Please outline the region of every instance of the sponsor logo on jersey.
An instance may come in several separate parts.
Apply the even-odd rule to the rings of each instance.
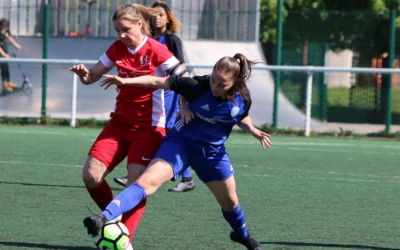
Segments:
[[[143,56],[145,57],[141,56],[140,57],[140,61],[141,67],[149,66],[151,65],[151,61],[149,60],[149,56],[147,55]]]
[[[201,106],[202,109],[208,111],[210,111],[209,105],[208,104],[204,104],[206,105]]]
[[[209,123],[214,124],[217,122],[226,123],[231,123],[234,121],[230,120],[226,120],[219,118],[210,118],[203,116],[200,114],[196,112],[197,113],[195,113],[198,118]]]

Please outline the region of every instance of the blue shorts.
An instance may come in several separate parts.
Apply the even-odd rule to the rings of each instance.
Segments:
[[[165,137],[163,143],[154,158],[159,158],[169,162],[173,170],[174,175],[174,179],[176,179],[180,176],[187,166],[191,166],[201,180],[205,183],[213,181],[222,181],[227,179],[232,176],[234,172],[227,153],[223,146],[217,147],[213,147],[209,145],[193,144],[185,141],[185,139],[171,133]]]

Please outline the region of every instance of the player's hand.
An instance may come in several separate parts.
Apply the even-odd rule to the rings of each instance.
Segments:
[[[270,139],[270,135],[267,133],[256,128],[253,128],[255,129],[251,132],[253,136],[257,138],[260,141],[261,145],[264,149],[269,148],[272,146],[272,143]]]
[[[104,74],[103,77],[104,78],[99,86],[104,87],[104,89],[108,89],[110,86],[115,85],[120,86],[125,84],[124,80],[125,79],[116,75]]]
[[[194,117],[194,115],[193,113],[188,106],[187,103],[185,103],[180,105],[179,114],[178,114],[181,120],[183,120],[184,124],[188,124]]]
[[[88,81],[90,71],[89,70],[84,64],[78,64],[76,65],[75,65],[70,68],[69,67],[69,71],[71,71],[77,74],[80,78],[82,83],[87,83],[87,79]]]

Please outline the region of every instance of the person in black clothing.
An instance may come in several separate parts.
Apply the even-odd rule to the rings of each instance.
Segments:
[[[179,30],[180,26],[180,22],[167,4],[161,1],[156,1],[150,6],[156,10],[158,14],[151,20],[152,37],[161,43],[166,45],[169,51],[171,51],[181,64],[185,63],[182,42],[176,34]],[[179,95],[172,91],[168,90],[164,90],[164,96],[166,116],[166,126],[167,132],[173,128],[177,113],[179,110]],[[188,166],[184,172],[183,171],[181,181],[175,186],[169,189],[170,192],[184,192],[193,190],[195,186],[190,168]],[[125,187],[127,182],[127,176],[119,177],[114,178],[115,182]],[[186,116],[192,116],[189,112]],[[186,111],[181,110],[181,113]]]
[[[0,20],[0,57],[9,58],[11,57],[8,53],[8,41],[16,48],[19,50],[23,47],[12,37],[12,36],[9,30],[9,22],[8,20],[4,18]],[[10,76],[9,67],[7,63],[1,63],[0,66],[1,70],[2,84],[2,91],[5,92],[11,92],[18,88],[18,86],[14,83],[10,81]]]

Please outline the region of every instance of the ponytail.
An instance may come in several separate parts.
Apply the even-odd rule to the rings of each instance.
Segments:
[[[234,93],[239,92],[243,96],[249,96],[249,91],[247,87],[246,83],[251,74],[252,66],[257,63],[248,59],[241,53],[237,53],[232,57],[224,57],[219,60],[214,66],[214,70],[228,72],[232,73],[234,80],[234,84],[232,88],[227,93],[228,97],[233,97]]]

